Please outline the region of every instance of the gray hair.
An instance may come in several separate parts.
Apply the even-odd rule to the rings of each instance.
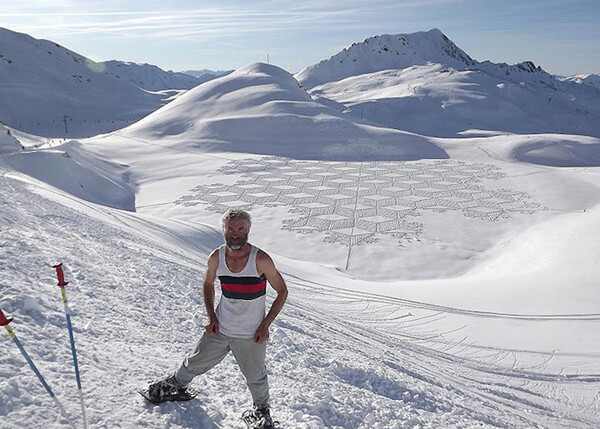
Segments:
[[[221,219],[221,226],[224,231],[226,226],[229,221],[236,220],[243,220],[247,221],[249,230],[252,224],[252,220],[250,214],[246,211],[240,208],[229,208],[223,215]]]

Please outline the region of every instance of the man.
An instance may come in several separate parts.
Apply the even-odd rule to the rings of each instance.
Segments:
[[[227,209],[221,220],[225,244],[214,250],[209,257],[202,289],[208,320],[204,333],[192,353],[188,355],[173,376],[153,384],[147,389],[147,398],[154,402],[192,399],[186,388],[195,376],[202,374],[216,366],[231,350],[246,380],[255,405],[251,411],[244,413],[244,420],[255,422],[257,428],[273,428],[269,410],[269,386],[265,363],[266,347],[270,326],[283,307],[288,295],[286,284],[269,255],[247,242],[252,220],[248,212],[240,209]],[[265,317],[267,280],[278,294]],[[215,310],[215,280],[218,276],[223,296]]]

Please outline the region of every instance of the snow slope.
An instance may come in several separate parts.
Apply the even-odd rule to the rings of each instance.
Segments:
[[[114,130],[136,121],[166,103],[165,95],[146,91],[126,81],[113,77],[104,67],[53,42],[35,39],[27,35],[0,28],[0,97],[3,101],[0,105],[0,121],[16,129],[35,134],[51,137],[84,137]]]
[[[600,92],[591,85],[580,85],[558,79],[529,62],[513,65],[476,62],[436,29],[422,33],[377,36],[355,44],[330,58],[300,72],[295,76],[316,99],[340,103],[353,116],[387,126],[428,135],[454,137],[463,133],[533,133],[548,132],[600,136]]]
[[[560,197],[559,186],[570,186],[562,179],[546,190],[573,213],[554,215],[523,232],[510,227],[515,236],[496,245],[485,260],[475,264],[470,274],[453,279],[393,281],[394,268],[387,268],[388,281],[359,280],[329,266],[283,257],[267,246],[290,287],[290,300],[273,327],[269,354],[274,416],[291,428],[511,427],[592,428],[600,424],[599,297],[595,282],[598,272],[598,202],[583,196]],[[5,267],[0,306],[14,320],[11,325],[54,390],[81,427],[65,324],[52,264],[64,262],[90,427],[133,428],[242,428],[239,413],[249,404],[242,378],[231,357],[193,384],[201,391],[198,401],[150,406],[134,393],[138,387],[173,370],[201,333],[204,317],[199,283],[209,252],[221,242],[214,214],[209,225],[196,222],[204,209],[195,206],[195,222],[186,221],[176,205],[162,205],[162,217],[139,208],[136,214],[86,202],[0,164],[0,217],[3,228],[1,255]],[[4,427],[66,427],[63,420],[6,334],[4,352],[0,358],[0,412]],[[158,164],[191,157],[199,172],[226,181],[224,171],[197,163],[204,157],[215,156],[198,151],[165,158],[147,153]],[[254,208],[255,226],[250,241],[263,242],[265,225],[276,235],[277,224]],[[571,171],[571,180],[588,180],[598,190],[600,177],[597,168]],[[473,166],[482,161],[483,151],[462,148],[452,154]],[[300,236],[284,244],[290,248],[311,247],[312,252],[323,254],[327,244],[314,244]],[[548,185],[559,172],[549,169],[537,172]],[[584,212],[572,204],[578,200],[594,207]],[[448,215],[440,218],[440,229],[454,221]],[[176,193],[174,181],[164,188]],[[525,167],[521,181],[532,175]]]
[[[36,150],[23,151],[5,156],[3,161],[15,169],[52,185],[82,199],[107,206],[131,211],[135,209],[135,185],[129,182],[129,172],[122,166],[90,155],[86,152],[80,150],[81,146],[77,141],[71,141],[61,146],[60,150],[47,149],[42,151]]]
[[[18,152],[24,149],[19,142],[11,133],[10,129],[6,127],[0,123],[0,155],[3,155]]]

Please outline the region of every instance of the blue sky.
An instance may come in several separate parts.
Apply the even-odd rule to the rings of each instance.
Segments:
[[[273,0],[229,0],[211,1],[173,0],[99,1],[77,0],[30,0],[26,1],[0,0],[0,26],[56,42],[72,50],[96,60],[116,59],[156,64],[162,68],[178,71],[188,69],[229,69],[260,61],[265,62],[268,54],[271,62],[293,73],[333,55],[345,47],[374,35],[408,33],[438,28],[476,60],[513,63],[530,60],[551,73],[564,74],[600,73],[600,0],[336,0],[313,0],[295,1]]]

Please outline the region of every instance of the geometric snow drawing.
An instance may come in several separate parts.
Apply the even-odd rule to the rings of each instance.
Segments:
[[[345,245],[349,247],[375,242],[381,234],[393,236],[401,241],[417,238],[424,226],[414,220],[427,211],[461,211],[465,216],[490,221],[510,217],[511,213],[531,213],[544,208],[533,202],[527,193],[510,189],[488,190],[480,182],[484,179],[500,179],[506,176],[497,166],[481,163],[469,163],[455,160],[346,162],[296,160],[274,157],[260,159],[246,159],[231,161],[218,171],[227,174],[238,175],[243,179],[232,185],[216,184],[197,186],[174,203],[188,206],[208,203],[208,208],[220,212],[230,207],[242,207],[250,209],[255,204],[289,207],[293,217],[283,223],[282,228],[308,234],[318,232],[326,233],[325,241]]]

